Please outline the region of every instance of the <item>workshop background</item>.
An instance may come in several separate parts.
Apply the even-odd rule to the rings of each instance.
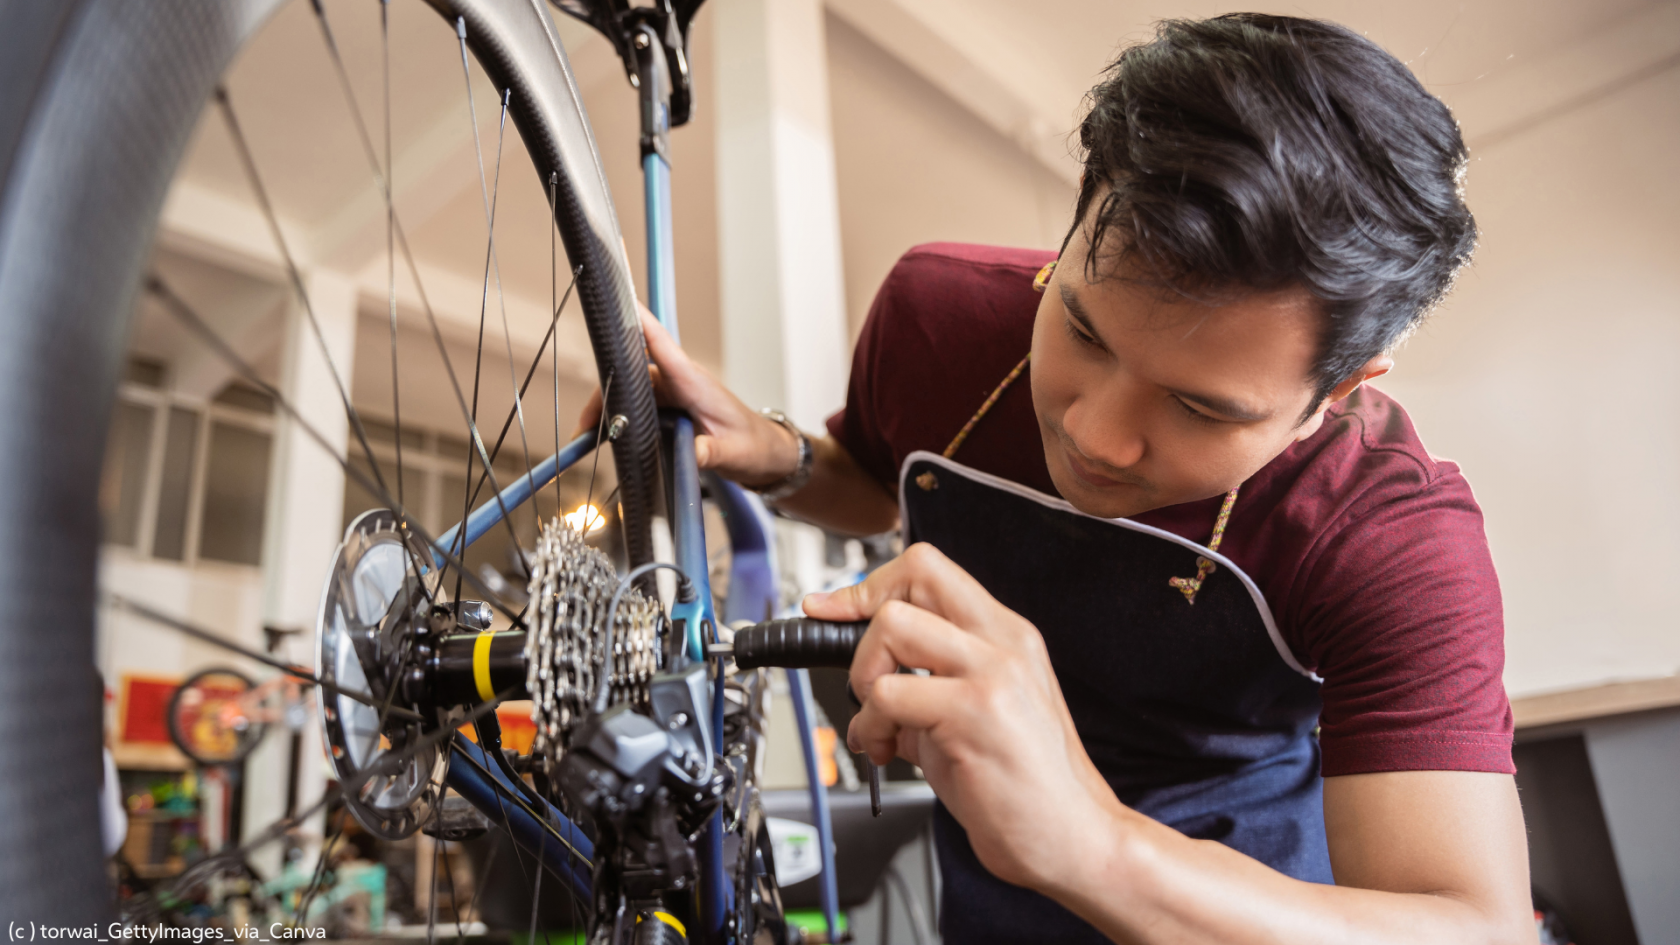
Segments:
[[[1483,233],[1474,264],[1378,385],[1406,405],[1430,450],[1461,464],[1482,505],[1506,600],[1507,666],[1536,884],[1582,945],[1680,944],[1680,620],[1674,603],[1680,551],[1680,3],[1642,0],[1326,0],[1265,9],[1344,22],[1396,54],[1457,113],[1472,153],[1466,191]],[[811,431],[842,403],[850,349],[878,283],[905,249],[934,239],[1054,248],[1068,225],[1078,173],[1070,138],[1085,93],[1121,45],[1148,37],[1155,19],[1224,13],[1230,6],[1166,0],[708,0],[694,25],[695,120],[672,134],[677,296],[685,347],[753,405],[778,406]],[[107,464],[105,586],[306,664],[323,571],[347,519],[374,503],[215,356],[147,302],[139,312]],[[389,367],[385,215],[307,3],[286,5],[227,77],[328,339],[383,455],[395,466]],[[156,249],[158,269],[307,416],[328,420],[344,445],[343,419],[224,126],[204,120],[168,200]],[[455,35],[421,4],[391,3],[395,200],[456,364],[471,362],[479,316],[485,222]],[[100,640],[114,751],[130,788],[130,848],[161,876],[184,864],[175,823],[194,822],[200,850],[215,843],[230,804],[248,828],[266,825],[285,805],[286,739],[269,738],[248,761],[237,803],[215,773],[197,777],[155,721],[180,680],[226,656],[127,616],[104,613]],[[550,248],[543,191],[509,125],[495,234],[510,337],[484,346],[485,414],[509,410],[508,372],[529,362],[548,324]],[[600,145],[639,285],[644,278],[636,99],[611,48],[583,25],[556,16]],[[403,388],[404,467],[429,529],[453,523],[463,489],[458,410],[446,385],[414,381]],[[933,935],[936,878],[918,825],[909,827],[887,881],[864,889],[850,915],[859,940],[908,942]],[[786,599],[857,571],[870,550],[782,522]],[[378,2],[328,0],[359,96],[380,101]],[[594,381],[581,319],[561,318],[561,416],[575,417]],[[396,317],[405,365],[436,361],[414,292],[400,279]],[[306,728],[293,800],[318,797],[326,781],[317,737]],[[496,139],[497,93],[475,68],[478,127],[488,153]],[[804,784],[785,729],[772,787]],[[470,563],[505,570],[508,547],[490,542]],[[552,451],[554,432],[532,426],[531,451]],[[584,501],[584,480],[570,477],[565,505]]]

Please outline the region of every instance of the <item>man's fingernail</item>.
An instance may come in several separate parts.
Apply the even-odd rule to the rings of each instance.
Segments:
[[[830,592],[819,592],[807,593],[803,603],[807,605],[813,604],[820,605],[826,602],[832,596]]]

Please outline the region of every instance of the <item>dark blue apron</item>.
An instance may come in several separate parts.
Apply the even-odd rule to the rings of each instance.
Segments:
[[[900,472],[900,499],[906,542],[929,541],[980,581],[1000,602],[1029,619],[1041,633],[1074,722],[1088,755],[1124,804],[1194,838],[1219,841],[1297,879],[1332,883],[1323,822],[1318,744],[1313,734],[1320,709],[1319,679],[1301,667],[1282,640],[1265,600],[1251,579],[1221,554],[1175,535],[1124,519],[1106,520],[1083,514],[1064,501],[927,452],[908,455]],[[998,880],[979,863],[960,824],[940,804],[935,809],[935,839],[942,874],[941,935],[949,943],[1106,942],[1094,928],[1045,896]],[[1198,555],[1218,564],[1190,603],[1168,580],[1196,573]]]

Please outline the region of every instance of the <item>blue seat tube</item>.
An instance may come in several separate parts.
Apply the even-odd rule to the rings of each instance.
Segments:
[[[638,86],[642,119],[642,148],[649,310],[670,335],[680,342],[675,293],[669,154],[670,80],[662,42],[653,28],[644,25],[638,38]],[[682,652],[691,660],[704,659],[707,629],[715,626],[715,612],[709,582],[699,475],[695,459],[693,422],[688,417],[678,417],[672,435],[670,514],[676,563],[699,592],[692,604],[673,603],[670,617],[684,628],[686,639]],[[723,944],[733,891],[724,879],[721,811],[708,820],[699,843],[699,941]],[[709,713],[714,745],[721,744],[724,678],[718,672]]]

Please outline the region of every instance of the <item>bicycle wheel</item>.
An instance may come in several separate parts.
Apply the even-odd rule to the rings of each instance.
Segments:
[[[180,685],[171,697],[166,712],[166,721],[171,739],[182,752],[199,765],[209,767],[234,764],[249,755],[261,741],[266,731],[266,724],[252,719],[239,702],[239,698],[256,688],[256,684],[242,672],[226,667],[214,667],[196,672]]]
[[[280,0],[147,0],[83,0],[53,4],[0,2],[8,27],[0,42],[0,290],[0,586],[9,604],[0,640],[0,698],[15,709],[0,719],[0,808],[29,815],[0,818],[0,911],[16,919],[79,927],[101,919],[109,901],[100,848],[95,788],[100,782],[101,709],[92,680],[100,466],[128,328],[164,196],[202,108],[234,55],[280,5]],[[582,267],[578,291],[601,380],[612,378],[606,412],[628,420],[614,445],[628,555],[633,564],[652,560],[651,522],[659,466],[657,421],[622,242],[577,89],[542,0],[428,0],[446,19],[464,18],[474,54],[499,87],[513,89],[512,116],[545,185],[556,175],[556,221],[570,261]]]

